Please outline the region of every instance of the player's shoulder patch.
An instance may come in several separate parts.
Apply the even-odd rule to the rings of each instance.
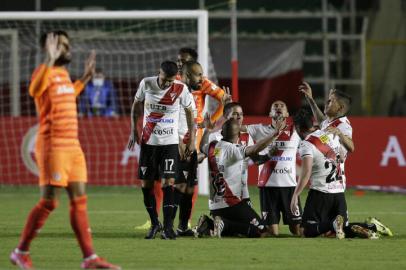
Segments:
[[[324,144],[327,144],[330,140],[329,136],[327,135],[329,134],[324,134],[319,137],[321,142]]]

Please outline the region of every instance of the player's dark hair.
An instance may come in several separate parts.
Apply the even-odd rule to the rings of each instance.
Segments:
[[[344,106],[345,109],[344,114],[346,114],[350,109],[352,102],[352,100],[351,96],[350,96],[344,92],[340,90],[334,90],[333,94],[337,99],[340,104]]]
[[[188,54],[192,57],[194,61],[197,61],[198,55],[198,54],[195,49],[190,48],[186,47],[184,47],[179,50],[178,54]]]
[[[235,106],[236,107],[240,107],[242,108],[241,104],[237,102],[231,102],[224,105],[223,111],[223,115],[225,116],[229,114]]]
[[[167,61],[162,62],[160,66],[161,70],[165,73],[167,77],[171,77],[175,76],[178,72],[178,68],[176,63],[172,61],[167,60]]]
[[[302,108],[294,115],[293,119],[294,125],[300,128],[301,131],[305,131],[310,130],[313,126],[313,115],[308,109]]]
[[[103,73],[103,69],[100,67],[96,67],[95,69],[95,73]]]
[[[62,35],[69,39],[69,37],[66,31],[60,30],[55,30],[47,32],[46,32],[41,35],[40,40],[40,44],[41,48],[45,48],[47,36],[48,34],[53,33],[55,35]]]

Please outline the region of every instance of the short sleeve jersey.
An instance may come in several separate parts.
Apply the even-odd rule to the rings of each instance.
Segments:
[[[313,159],[312,171],[310,179],[310,188],[325,193],[340,193],[345,191],[345,184],[342,178],[338,158],[340,146],[338,137],[321,130],[317,130],[306,137],[300,144],[299,151],[301,158],[312,157]]]
[[[297,185],[296,176],[296,155],[300,141],[300,138],[296,132],[292,124],[288,124],[287,126],[273,143],[269,145],[266,149],[261,152],[261,154],[268,154],[270,149],[275,149],[269,161],[259,167],[258,187],[291,187]],[[271,125],[256,124],[247,126],[247,131],[254,140],[254,141],[258,141],[263,138],[272,134],[275,133],[275,128]]]
[[[246,147],[238,144],[235,144],[221,140],[220,142],[214,141],[204,147],[203,152],[208,156],[210,172],[210,188],[209,209],[212,210],[220,209],[233,206],[242,201],[244,195],[245,183],[244,171],[246,171],[246,166],[244,163]]]
[[[351,138],[352,140],[352,134],[353,130],[350,122],[347,117],[343,116],[343,117],[338,118],[331,121],[325,120],[321,123],[321,127],[319,127],[323,130],[330,126],[338,128],[343,134]],[[346,183],[345,170],[345,161],[347,157],[348,153],[347,149],[343,146],[341,146],[340,149],[340,156],[342,161],[340,163],[342,175],[344,182],[345,183]]]
[[[147,77],[142,80],[135,96],[135,101],[144,101],[144,114],[142,135],[141,142],[150,145],[159,145],[178,144],[179,142],[178,132],[179,126],[179,113],[180,109],[193,107],[192,106],[193,99],[189,93],[186,85],[179,81],[175,80],[173,84],[166,89],[161,89],[158,85],[158,77]]]
[[[242,198],[245,199],[249,198],[248,179],[248,165],[249,159],[247,156],[244,160],[244,164],[243,164],[245,169],[242,170],[243,178],[244,178],[243,185],[243,194]],[[242,132],[244,133],[240,133],[240,135],[238,143],[239,144],[243,146],[249,146],[254,144],[252,139],[251,136],[250,137],[248,133]],[[221,131],[217,131],[212,133],[209,135],[209,143],[213,141],[219,141],[223,138],[221,134]]]

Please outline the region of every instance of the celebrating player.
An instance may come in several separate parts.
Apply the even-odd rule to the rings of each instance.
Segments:
[[[201,151],[208,156],[211,178],[209,206],[211,214],[214,218],[213,236],[219,237],[223,236],[244,235],[248,237],[259,237],[265,230],[265,226],[262,224],[261,219],[255,211],[250,205],[248,201],[243,199],[245,186],[244,185],[247,167],[243,165],[245,158],[251,156],[256,155],[275,139],[279,134],[279,125],[274,133],[257,142],[257,144],[250,146],[238,145],[240,130],[240,125],[236,119],[229,119],[224,124],[222,128],[223,139],[220,141],[214,141],[208,144],[208,128],[203,137]]]
[[[102,268],[107,269],[121,269],[97,256],[94,252],[87,213],[87,198],[85,189],[87,180],[87,172],[85,158],[78,139],[78,127],[76,98],[93,75],[95,66],[95,53],[92,52],[85,65],[85,70],[82,78],[72,83],[68,72],[65,66],[71,61],[70,42],[67,32],[62,31],[55,31],[42,35],[41,40],[41,46],[46,52],[46,57],[43,63],[34,71],[29,89],[30,95],[34,98],[39,120],[39,129],[36,142],[35,153],[40,175],[39,179],[41,198],[35,207],[30,212],[19,243],[17,247],[11,254],[10,258],[12,263],[23,269],[33,269],[32,263],[29,252],[31,241],[35,238],[50,214],[57,207],[61,188],[66,188],[70,201],[70,217],[71,225],[81,248],[84,260],[80,267],[84,269]]]
[[[131,113],[131,132],[128,146],[131,150],[136,142],[140,144],[141,148],[139,164],[139,178],[142,179],[142,189],[144,197],[144,204],[151,220],[151,227],[146,237],[148,239],[152,239],[161,228],[155,206],[155,196],[153,190],[154,180],[162,179],[163,184],[163,230],[161,236],[162,239],[177,239],[173,228],[173,215],[174,193],[173,187],[178,166],[178,145],[179,141],[178,132],[179,110],[184,108],[187,119],[188,131],[190,135],[190,139],[187,143],[185,151],[187,157],[195,150],[195,134],[193,118],[192,98],[188,93],[187,86],[181,82],[175,79],[178,71],[176,63],[169,61],[163,61],[160,68],[159,76],[149,77],[143,79],[140,84],[135,97]],[[144,101],[144,117],[142,134],[140,139],[136,127],[137,120],[141,113],[137,110],[138,105]]]
[[[299,196],[310,179],[310,188],[304,209],[303,216],[301,233],[306,237],[315,237],[330,231],[335,231],[337,239],[343,239],[345,235],[343,230],[344,224],[348,220],[347,213],[347,207],[344,192],[344,184],[341,180],[341,172],[339,164],[340,154],[340,144],[337,136],[335,136],[325,131],[319,130],[313,126],[312,115],[307,111],[302,109],[294,116],[294,124],[297,132],[302,139],[299,150],[302,160],[302,171],[297,185],[293,194],[290,206],[292,214],[299,210],[298,206]]]
[[[260,171],[258,181],[258,186],[260,190],[260,202],[262,217],[269,226],[271,234],[277,236],[279,233],[279,225],[281,214],[282,214],[284,224],[289,224],[289,228],[292,234],[296,235],[300,235],[299,229],[301,221],[301,208],[299,202],[299,211],[295,212],[290,212],[290,204],[294,190],[297,184],[296,179],[296,155],[300,139],[294,128],[293,124],[287,121],[289,115],[287,105],[283,102],[278,100],[272,103],[269,115],[272,119],[272,125],[267,125],[259,124],[243,126],[243,130],[247,130],[248,134],[256,141],[265,137],[275,132],[275,126],[279,121],[283,131],[273,144],[268,146],[268,150],[271,154],[270,160],[260,167]]]
[[[312,110],[313,115],[319,124],[321,129],[326,131],[338,137],[341,145],[340,150],[340,156],[339,163],[341,174],[341,181],[343,182],[345,190],[346,184],[346,179],[344,166],[349,151],[351,154],[355,149],[353,140],[352,139],[352,132],[353,130],[350,122],[346,116],[351,106],[351,97],[339,90],[332,89],[329,94],[328,100],[325,106],[323,114],[312,97],[312,89],[308,83],[305,82],[299,86],[299,91],[304,94]],[[374,237],[374,233],[377,232],[382,235],[392,236],[391,230],[380,222],[375,218],[370,218],[364,223],[347,223],[344,229],[347,237],[367,235],[369,238]]]

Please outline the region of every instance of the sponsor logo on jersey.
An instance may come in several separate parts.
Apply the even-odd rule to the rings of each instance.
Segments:
[[[156,111],[167,111],[167,106],[161,104],[149,103],[145,105],[149,106],[150,109]]]
[[[178,93],[170,93],[171,100],[174,101],[175,97],[176,99],[177,94]]]
[[[155,129],[153,130],[153,134],[158,135],[173,135],[174,133],[174,129],[172,128],[165,128],[163,129]]]
[[[159,118],[147,117],[146,120],[147,122],[156,123],[174,123],[174,119],[168,118]]]
[[[74,88],[69,86],[63,85],[61,87],[60,85],[57,89],[57,94],[73,94],[74,92]]]
[[[288,168],[284,167],[286,168],[276,168],[272,170],[272,173],[277,174],[286,174],[290,173],[288,174],[292,173],[292,168]]]
[[[324,134],[319,137],[319,138],[322,143],[325,144],[329,142],[329,136],[326,134]]]
[[[273,156],[269,159],[272,161],[292,161],[293,159],[292,157],[280,156]]]

